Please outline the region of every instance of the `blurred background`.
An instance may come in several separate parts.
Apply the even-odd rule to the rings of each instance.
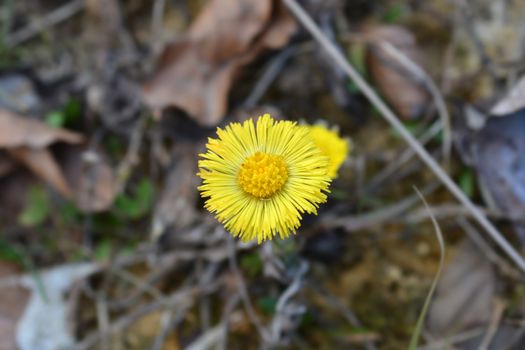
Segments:
[[[191,350],[220,349],[406,349],[444,253],[446,262],[423,325],[419,349],[525,349],[525,286],[522,272],[497,248],[472,218],[474,212],[459,204],[343,70],[297,20],[282,0],[1,0],[0,5],[0,340],[2,350],[112,349]],[[394,110],[399,119],[519,252],[525,242],[525,59],[525,2],[518,0],[297,0],[334,46]],[[284,241],[242,244],[231,237],[204,207],[198,192],[197,160],[217,128],[266,113],[276,118],[337,126],[340,135],[351,140],[352,148],[318,216],[305,216],[296,236]],[[430,218],[438,220],[446,245],[441,250]],[[421,190],[431,208],[426,210],[413,188]]]

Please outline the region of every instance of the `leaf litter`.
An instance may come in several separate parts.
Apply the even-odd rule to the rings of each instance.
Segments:
[[[11,76],[19,74],[13,62],[25,62],[38,76],[32,87],[27,80],[0,80],[0,160],[1,222],[0,257],[7,258],[11,250],[22,248],[25,269],[34,274],[31,301],[41,297],[37,281],[48,283],[46,269],[61,271],[75,261],[100,261],[95,274],[68,285],[68,302],[61,297],[53,312],[40,305],[36,314],[23,298],[14,302],[19,312],[6,318],[5,329],[14,330],[24,308],[27,314],[18,330],[29,336],[41,327],[40,314],[54,315],[55,325],[48,328],[76,349],[177,349],[189,347],[256,348],[278,344],[294,348],[334,348],[405,349],[438,266],[439,252],[428,225],[412,217],[422,209],[401,205],[412,197],[412,186],[437,188],[427,194],[447,240],[448,263],[422,334],[429,348],[450,341],[458,349],[476,348],[483,344],[494,350],[511,343],[520,348],[519,322],[523,319],[523,288],[510,263],[497,256],[489,259],[465,240],[456,219],[469,220],[468,210],[440,212],[442,208],[457,208],[423,165],[409,154],[396,133],[386,129],[358,89],[323,55],[322,48],[303,32],[281,1],[225,0],[166,2],[124,2],[87,1],[85,5],[72,1],[58,7],[46,1],[37,9],[20,0],[0,13],[12,16],[6,33],[34,33],[6,54],[0,44],[0,64]],[[520,3],[502,1],[456,4],[435,0],[423,4],[405,1],[394,5],[333,0],[324,4],[311,0],[302,2],[332,41],[365,74],[428,150],[440,157],[441,139],[437,114],[423,84],[406,72],[379,42],[387,42],[431,75],[450,110],[458,107],[452,132],[469,153],[458,150],[466,161],[452,158],[451,176],[459,180],[471,170],[468,195],[485,211],[491,202],[501,213],[494,222],[511,240],[520,227],[523,205],[521,144],[522,80],[520,41]],[[196,154],[216,126],[229,120],[243,121],[256,111],[277,111],[286,119],[314,121],[322,118],[354,139],[355,148],[343,173],[334,183],[329,204],[320,210],[320,218],[308,218],[295,239],[259,248],[230,241],[222,228],[204,211],[196,190]],[[60,115],[72,98],[79,101],[75,119]],[[467,116],[478,123],[476,130],[465,130],[460,124]],[[391,175],[382,181],[369,181],[385,171]],[[34,29],[29,18],[38,18],[43,27]],[[494,312],[494,299],[505,301]],[[480,112],[464,114],[465,106]],[[16,99],[11,91],[23,91]]]
[[[158,116],[165,107],[177,107],[182,109],[203,126],[215,126],[221,121],[226,112],[229,91],[235,76],[239,73],[241,68],[251,62],[265,49],[277,49],[286,44],[296,29],[295,21],[284,9],[280,1],[262,0],[235,1],[231,0],[214,0],[209,2],[192,24],[187,32],[165,47],[153,77],[143,85],[143,97],[146,103]]]
[[[423,57],[417,45],[415,36],[407,29],[400,26],[373,26],[364,31],[364,35],[369,43],[367,57],[368,68],[370,71],[370,75],[379,90],[385,97],[385,98],[402,117],[409,120],[418,118],[423,116],[429,107],[430,101],[430,96],[425,89],[423,82],[420,77],[416,76],[405,67],[382,46],[383,42],[394,46],[411,60],[420,66],[422,65]],[[403,90],[402,94],[396,93]]]

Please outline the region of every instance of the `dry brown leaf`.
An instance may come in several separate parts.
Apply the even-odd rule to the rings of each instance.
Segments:
[[[71,198],[72,193],[58,165],[47,147],[51,144],[58,141],[75,144],[83,141],[83,136],[79,134],[64,129],[52,128],[39,121],[24,117],[4,109],[0,109],[0,148],[5,148],[8,154],[13,158],[24,165],[55,188],[62,195],[67,198]]]
[[[60,168],[53,157],[50,151],[46,148],[17,147],[17,148],[8,149],[9,154],[18,161],[23,164],[39,177],[51,184],[63,197],[70,199],[72,196],[72,192],[64,177]]]
[[[496,281],[493,267],[490,262],[479,248],[466,239],[461,244],[454,258],[445,269],[437,287],[436,296],[430,307],[428,317],[428,327],[433,336],[442,337],[454,334],[476,326],[484,325],[490,321],[493,306],[492,302],[495,295],[495,287]]]
[[[14,350],[18,349],[15,336],[16,334],[17,324],[24,311],[30,294],[22,287],[14,286],[12,287],[2,288],[2,298],[0,298],[0,350]],[[13,277],[21,272],[18,266],[1,260],[0,265],[0,278],[4,278]]]
[[[92,151],[87,151],[80,146],[72,146],[62,150],[59,155],[60,163],[64,171],[65,176],[72,188],[74,188],[74,200],[78,208],[86,212],[98,212],[108,209],[112,204],[116,194],[116,184],[113,170],[103,155]]]
[[[420,52],[417,46],[414,36],[407,29],[397,26],[378,26],[366,30],[365,34],[370,43],[367,54],[367,65],[372,79],[374,83],[385,98],[402,117],[406,119],[414,119],[422,115],[428,107],[430,98],[421,81],[390,53],[381,46],[381,42],[386,42],[392,45],[400,51],[408,58],[420,66],[422,61]]]
[[[491,114],[499,116],[513,113],[520,109],[525,108],[525,77],[522,77],[510,90],[503,99],[500,100],[491,110]]]
[[[79,143],[83,141],[82,135],[63,129],[53,128],[36,120],[20,116],[9,111],[0,109],[0,148],[7,148],[20,147],[24,146],[34,148],[39,148],[46,147],[55,142],[60,141],[70,143]]]
[[[152,79],[143,85],[143,99],[158,114],[162,109],[172,106],[181,108],[203,125],[214,126],[220,122],[227,109],[227,97],[235,75],[241,67],[252,61],[261,50],[268,48],[276,49],[284,45],[296,29],[295,22],[278,0],[211,0],[191,26],[187,34],[181,39],[167,46],[163,53],[157,70]]]

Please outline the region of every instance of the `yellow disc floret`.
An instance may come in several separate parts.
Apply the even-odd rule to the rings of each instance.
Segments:
[[[288,178],[288,173],[285,162],[282,157],[262,152],[256,152],[244,161],[240,168],[238,176],[238,181],[242,189],[253,196],[260,199],[265,199],[270,197],[282,188]]]

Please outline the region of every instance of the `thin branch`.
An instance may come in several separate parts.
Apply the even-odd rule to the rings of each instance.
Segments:
[[[83,9],[85,5],[85,0],[74,0],[51,12],[44,17],[39,19],[32,20],[29,25],[8,35],[5,41],[6,46],[10,48],[20,44],[32,38],[41,32],[49,28],[62,22],[75,15]]]
[[[75,350],[87,350],[96,345],[103,336],[110,335],[124,331],[126,329],[138,319],[153,312],[160,310],[166,310],[183,309],[192,307],[197,297],[215,292],[221,285],[220,283],[212,282],[205,286],[193,286],[177,292],[167,297],[168,305],[163,301],[154,301],[148,304],[139,306],[131,312],[119,318],[109,325],[108,333],[104,333],[97,332],[88,336],[72,348]]]
[[[317,25],[299,4],[294,0],[283,0],[285,4],[290,10],[310,33],[321,45],[326,50],[328,54],[346,73],[381,114],[385,120],[389,123],[414,150],[421,159],[456,198],[463,205],[472,213],[472,215],[490,236],[525,274],[525,261],[513,247],[487,218],[471,201],[462,191],[458,186],[423,147],[402,124],[394,113],[381,99],[373,89],[359,74],[343,55],[321,31]]]
[[[397,220],[412,207],[419,203],[419,197],[415,194],[414,194],[391,205],[385,206],[378,210],[357,215],[349,215],[336,217],[329,215],[325,215],[321,220],[321,224],[326,228],[336,228],[340,227],[349,232],[369,227],[380,225],[392,221]],[[438,187],[439,183],[435,182],[425,187],[422,191],[426,196],[431,193]]]
[[[155,0],[153,4],[152,16],[151,23],[151,38],[162,38],[162,34],[164,16],[166,5],[166,0]],[[154,44],[154,52],[156,53],[160,52],[164,44],[164,40],[156,40]]]

